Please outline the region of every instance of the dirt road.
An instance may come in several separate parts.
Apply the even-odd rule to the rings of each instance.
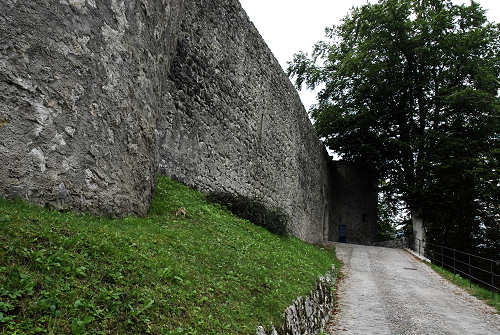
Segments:
[[[344,244],[336,244],[337,254],[345,264],[344,271],[346,275],[339,287],[339,300],[340,312],[333,316],[327,328],[328,334],[357,335],[442,335],[500,335],[500,314],[495,314],[496,310],[484,304],[442,278],[426,265],[418,261],[404,250]]]

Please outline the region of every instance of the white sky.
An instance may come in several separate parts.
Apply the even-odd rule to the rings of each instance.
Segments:
[[[311,52],[313,44],[324,38],[324,31],[325,27],[340,23],[341,19],[347,14],[350,7],[364,5],[368,0],[240,0],[241,4],[280,63],[286,71],[286,63],[292,59],[294,54],[300,51]],[[500,22],[500,0],[478,0],[482,7],[488,10],[487,15],[490,21]],[[307,110],[315,101],[315,94],[308,90],[303,89],[300,95]],[[469,3],[469,1],[459,0],[454,0],[455,3]],[[369,2],[377,2],[373,0]]]

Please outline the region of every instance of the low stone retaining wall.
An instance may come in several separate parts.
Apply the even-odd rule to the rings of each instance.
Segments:
[[[403,249],[407,247],[408,243],[406,238],[397,238],[399,239],[390,240],[386,241],[378,242],[373,243],[374,246],[384,247],[391,248],[398,248]]]
[[[283,326],[278,331],[273,327],[270,331],[266,331],[262,326],[258,327],[256,335],[276,335],[280,334],[289,335],[314,335],[319,333],[324,327],[328,321],[329,315],[334,303],[334,294],[332,289],[336,281],[335,266],[332,264],[332,270],[324,276],[319,278],[315,287],[307,297],[299,297],[284,312],[285,321]]]

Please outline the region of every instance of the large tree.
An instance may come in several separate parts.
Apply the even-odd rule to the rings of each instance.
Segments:
[[[310,88],[321,87],[317,104],[310,109],[317,131],[329,147],[348,161],[362,162],[373,169],[383,183],[382,191],[387,193],[386,199],[393,199],[395,203],[402,200],[411,211],[422,211],[436,240],[445,243],[471,247],[475,238],[494,237],[500,219],[498,196],[499,181],[498,151],[500,139],[499,124],[500,25],[488,22],[483,9],[475,2],[459,6],[448,0],[381,0],[376,4],[368,4],[351,10],[340,25],[327,29],[327,40],[316,43],[312,57],[300,52],[290,64],[289,71],[299,88],[305,83]]]

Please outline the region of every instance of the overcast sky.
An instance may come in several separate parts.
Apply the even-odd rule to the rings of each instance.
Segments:
[[[338,24],[352,6],[358,6],[365,4],[368,0],[250,0],[239,0],[253,22],[283,68],[286,69],[286,63],[292,59],[294,53],[301,51],[310,52],[314,43],[324,38],[324,31],[325,27]],[[488,10],[487,15],[490,21],[500,22],[500,0],[478,0],[483,8]],[[300,94],[303,102],[307,109],[315,100],[315,94],[309,91],[304,90]],[[459,0],[454,0],[455,3],[469,3],[469,1]]]

